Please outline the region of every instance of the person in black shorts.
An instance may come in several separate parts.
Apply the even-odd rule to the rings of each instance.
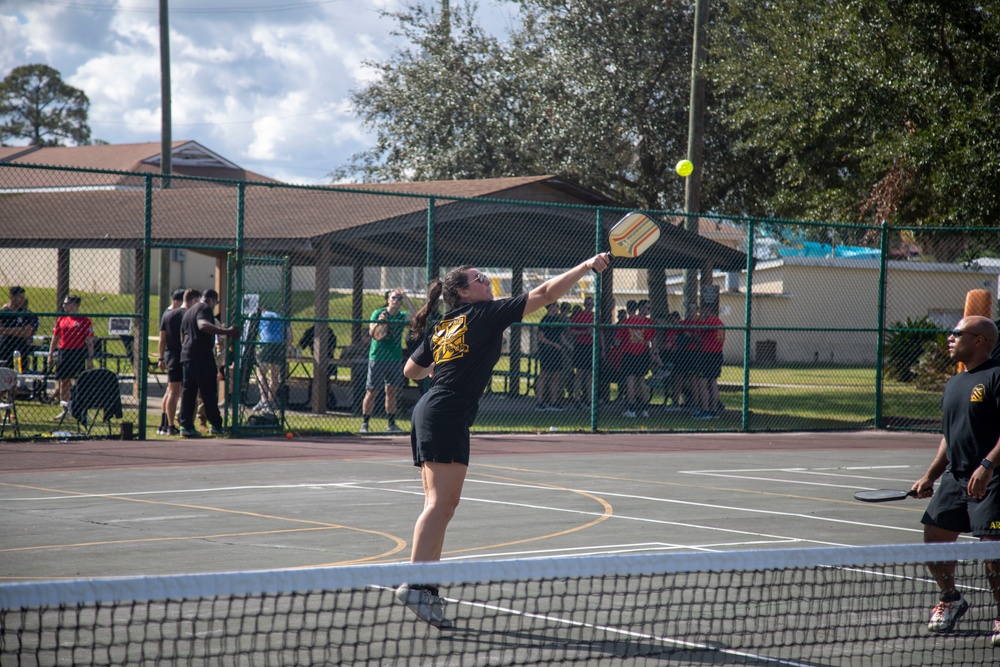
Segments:
[[[922,518],[925,543],[955,542],[962,533],[971,533],[983,541],[1000,541],[1000,476],[995,475],[995,467],[1000,464],[1000,361],[991,359],[990,354],[998,340],[997,326],[989,319],[981,316],[970,316],[962,319],[948,337],[949,354],[952,359],[965,365],[965,369],[948,380],[943,393],[943,437],[936,455],[926,472],[912,487],[918,498],[932,498]],[[940,602],[933,608],[928,630],[939,633],[950,632],[971,605],[954,585],[955,563],[929,563],[928,568],[941,590]],[[991,630],[991,645],[1000,647],[1000,561],[986,561],[986,574],[997,608],[997,617]],[[940,478],[940,483],[936,494],[932,485]]]
[[[470,429],[476,418],[480,399],[492,377],[493,369],[501,354],[503,333],[510,325],[563,296],[590,271],[601,272],[608,266],[609,255],[602,253],[547,281],[527,293],[505,299],[494,300],[490,279],[476,268],[464,266],[451,270],[442,281],[434,281],[429,287],[427,301],[414,317],[411,327],[420,336],[440,297],[444,298],[448,311],[406,362],[404,373],[409,379],[418,380],[431,376],[430,390],[420,398],[413,410],[411,421],[411,442],[414,464],[420,467],[425,493],[424,506],[414,528],[411,563],[440,561],[446,530],[460,499],[470,457]],[[422,620],[441,628],[452,627],[452,622],[445,617],[442,600],[434,586],[416,586],[404,583],[396,591],[396,597]]]
[[[200,433],[194,427],[197,399],[200,394],[212,435],[222,435],[222,419],[218,406],[218,369],[214,349],[216,335],[231,337],[239,336],[241,332],[238,327],[223,328],[215,324],[214,310],[219,301],[218,293],[213,289],[207,289],[196,303],[185,309],[181,324],[181,363],[183,371],[180,423],[182,437],[199,437]]]
[[[180,361],[181,349],[181,339],[180,328],[185,309],[200,297],[200,291],[192,289],[187,290],[177,289],[172,295],[172,306],[161,316],[158,347],[158,368],[167,372],[167,386],[161,404],[161,414],[160,425],[157,430],[158,435],[179,435],[180,431],[175,422],[175,417],[180,396],[183,373]]]

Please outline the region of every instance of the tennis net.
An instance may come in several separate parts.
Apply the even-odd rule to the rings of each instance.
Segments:
[[[986,560],[1000,559],[1000,543],[952,544],[582,557],[411,565],[379,565],[291,570],[16,583],[0,585],[0,662],[4,665],[562,665],[654,664],[659,665],[994,665],[1000,654],[990,643],[996,607],[983,570]],[[973,605],[951,634],[930,633],[926,625],[939,593],[925,563],[956,561],[956,583]],[[397,601],[393,591],[400,582],[439,584],[455,627],[445,630],[423,623]]]

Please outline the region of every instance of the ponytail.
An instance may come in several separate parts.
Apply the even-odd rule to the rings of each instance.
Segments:
[[[418,340],[423,336],[430,314],[436,312],[437,305],[442,293],[442,282],[439,280],[434,280],[430,285],[428,289],[427,300],[414,316],[411,323],[410,328],[409,337],[414,340]]]
[[[436,312],[438,302],[442,297],[449,309],[455,308],[461,301],[458,291],[468,287],[469,283],[467,272],[473,265],[464,265],[448,271],[443,280],[433,280],[428,288],[427,300],[421,308],[412,319],[410,330],[410,339],[417,340],[424,334],[430,314]]]

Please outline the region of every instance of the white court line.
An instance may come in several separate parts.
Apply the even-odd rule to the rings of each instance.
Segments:
[[[797,480],[786,478],[773,478],[741,475],[716,473],[696,471],[678,471],[692,474],[696,474],[713,477],[772,482],[780,484],[791,484],[831,488],[865,490],[870,489],[870,487],[864,486],[854,486],[837,483],[824,483],[811,481]],[[803,472],[799,470],[797,472]]]
[[[528,560],[580,556],[615,555],[630,553],[651,553],[668,552],[681,550],[714,551],[755,546],[786,544],[799,544],[803,541],[796,539],[775,539],[693,545],[685,544],[655,543],[632,545],[611,545],[532,550],[511,552],[492,552],[488,554],[467,554],[442,559],[442,561],[471,561],[481,559],[514,558]]]
[[[380,486],[367,486],[370,482],[307,483],[288,485],[254,485],[208,488],[55,496],[15,499],[20,501],[39,500],[72,500],[86,498],[103,498],[206,493],[218,493],[249,490],[326,489],[334,488],[368,490],[423,496],[423,488],[413,491],[402,489],[385,488],[386,484],[399,483],[413,484],[413,479],[375,482]],[[597,496],[648,501],[748,513],[793,517],[817,521],[912,532],[922,532],[916,529],[784,512],[772,511],[668,499],[663,498],[566,488],[471,479],[467,483],[574,493],[589,493]],[[786,536],[735,530],[703,525],[668,521],[614,514],[615,518],[633,521],[742,534],[771,539],[789,540],[794,538]],[[478,502],[511,506],[530,509],[580,514],[588,516],[603,516],[603,513],[577,510],[524,503],[518,503],[463,496],[462,502]],[[804,540],[810,543],[834,546],[848,546],[840,543],[813,540]]]
[[[607,492],[584,489],[571,489],[576,493],[587,493],[602,497],[630,499],[698,507],[756,514],[760,514],[799,518],[814,521],[834,523],[868,527],[893,529],[908,532],[923,532],[923,530],[876,524],[803,514],[741,507],[736,507],[706,503],[636,495]],[[550,487],[479,480],[466,480],[469,482],[492,485],[511,486],[547,490],[559,490]],[[699,527],[689,524],[671,524],[693,527]],[[615,514],[619,518],[633,518]],[[847,546],[834,543],[829,544],[839,546]],[[757,533],[746,533],[749,534],[766,535]],[[660,523],[660,521],[650,520]]]
[[[747,658],[757,661],[793,667],[816,667],[811,663],[806,663],[790,660],[770,657],[698,642],[687,641],[674,638],[632,631],[621,628],[578,621],[551,615],[527,612],[507,607],[446,597],[441,598],[454,604],[503,613],[513,616],[540,620],[557,624],[590,629],[615,635],[648,640],[679,647]],[[393,590],[382,586],[372,586],[372,588],[384,590]],[[463,628],[455,628],[461,632]]]
[[[579,489],[554,489],[550,487],[466,479],[475,483],[552,491],[566,491],[574,493],[587,493],[602,497],[614,497],[747,512],[774,515],[799,517],[814,520],[877,528],[890,528],[907,532],[922,532],[922,530],[843,520],[780,512],[767,511],[649,497],[610,493]],[[848,544],[811,539],[806,539],[742,530],[724,528],[716,526],[631,516],[615,513],[608,518],[646,523],[752,536],[785,541],[833,546],[853,546]],[[603,512],[589,511],[471,497],[463,495],[462,502],[484,503],[528,509],[550,511],[596,517],[606,516]],[[384,489],[385,491],[410,495],[423,496],[423,491],[409,491],[401,489]],[[687,544],[687,548],[698,549]]]
[[[280,485],[256,485],[183,489],[169,489],[149,491],[136,491],[114,492],[95,494],[87,494],[68,491],[63,495],[55,496],[37,496],[13,498],[3,498],[0,503],[10,501],[38,501],[69,500],[95,498],[135,497],[158,495],[177,495],[201,493],[218,493],[234,491],[261,490],[310,489],[322,490],[333,487],[352,488],[359,484],[412,482],[412,479],[377,482],[368,481],[360,482],[311,483]]]
[[[875,466],[842,466],[820,467],[790,467],[768,468],[748,468],[726,469],[717,468],[700,470],[688,470],[676,471],[682,473],[700,473],[723,472],[789,472],[815,470],[871,470],[894,469],[906,469],[914,467],[908,464],[901,464],[897,465]]]

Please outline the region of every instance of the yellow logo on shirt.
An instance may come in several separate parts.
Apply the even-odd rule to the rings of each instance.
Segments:
[[[432,344],[435,364],[439,364],[461,358],[470,350],[465,342],[464,337],[467,330],[466,317],[465,315],[449,320],[443,320],[435,327]]]
[[[970,402],[984,402],[986,390],[984,384],[977,384],[973,389],[970,398]]]

